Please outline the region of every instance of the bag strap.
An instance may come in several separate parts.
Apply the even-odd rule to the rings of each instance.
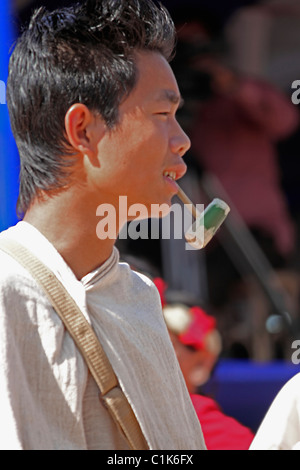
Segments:
[[[30,272],[30,273],[43,289],[56,312],[60,317],[81,353],[85,360],[100,390],[101,398],[105,406],[111,413],[116,423],[120,426],[132,449],[144,450],[149,449],[133,411],[125,395],[119,385],[118,380],[108,359],[94,331],[73,299],[63,285],[50,269],[49,269],[25,247],[14,240],[2,238],[0,241],[0,249],[11,256]]]

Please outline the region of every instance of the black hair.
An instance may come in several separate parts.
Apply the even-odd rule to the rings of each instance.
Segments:
[[[90,110],[101,114],[109,129],[117,125],[119,105],[133,89],[137,81],[137,70],[135,60],[135,52],[143,50],[160,52],[169,62],[173,56],[175,43],[175,30],[173,22],[165,8],[151,0],[87,0],[82,3],[48,12],[43,6],[35,11],[26,30],[20,35],[10,59],[7,87],[7,100],[12,130],[18,147],[20,158],[20,192],[18,204],[18,210],[25,213],[34,197],[41,192],[65,187],[68,183],[70,169],[74,162],[74,154],[65,136],[64,119],[67,111],[75,102],[84,103]]]

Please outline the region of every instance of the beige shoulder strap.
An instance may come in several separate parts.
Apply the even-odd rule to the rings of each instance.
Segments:
[[[75,302],[65,288],[52,271],[48,269],[45,265],[28,250],[24,246],[13,240],[3,238],[0,242],[0,248],[19,262],[25,268],[29,271],[34,278],[40,285],[51,302],[53,307],[62,320],[84,358],[100,390],[101,397],[106,407],[110,410],[113,417],[123,431],[128,441],[131,448],[137,450],[145,450],[149,448],[141,431],[139,424],[127,399],[120,387],[116,376],[106,355],[93,330]]]

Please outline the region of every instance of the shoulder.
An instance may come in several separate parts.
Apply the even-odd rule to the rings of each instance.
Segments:
[[[163,317],[161,300],[158,290],[152,280],[145,275],[131,269],[129,265],[125,263],[120,265],[121,274],[120,277],[122,279],[121,284],[121,288],[118,287],[118,291],[117,294],[119,298],[129,311],[138,313],[139,318],[156,330],[159,326],[163,329],[165,335],[165,323]]]
[[[292,390],[296,393],[297,397],[300,397],[300,373],[298,373],[288,380],[284,386],[283,385],[282,391],[289,392]]]
[[[43,236],[40,232],[28,223],[22,221],[0,233],[0,295],[2,298],[9,298],[10,302],[19,298],[30,298],[34,302],[36,298],[43,304],[43,299],[48,302],[43,290],[27,269],[11,255],[5,252],[5,248],[1,249],[1,242],[5,240],[9,240],[21,245],[40,259],[40,255],[47,253],[49,246],[54,250],[52,246]],[[52,250],[48,252],[51,254],[45,256],[54,258]],[[33,251],[37,250],[38,254]],[[11,297],[14,293],[14,298]]]
[[[284,405],[288,407],[295,406],[297,403],[298,412],[300,416],[300,373],[298,373],[287,381],[278,393],[274,400],[274,404],[280,403],[280,406]]]
[[[152,280],[147,276],[130,268],[128,264],[123,262],[119,264],[121,276],[126,283],[128,288],[136,295],[141,297],[146,296],[151,299],[155,302],[160,303],[160,297],[157,289]]]
[[[44,294],[41,288],[26,269],[20,265],[17,261],[0,249],[0,314],[4,314],[6,311],[10,311],[10,318],[13,319],[15,313],[17,315],[20,310],[25,311],[29,305],[32,306],[38,303],[48,308],[50,304],[47,298]]]
[[[30,281],[33,280],[27,270],[20,265],[16,260],[6,253],[0,249],[0,289],[6,289],[15,288],[17,291],[21,284],[30,284]]]

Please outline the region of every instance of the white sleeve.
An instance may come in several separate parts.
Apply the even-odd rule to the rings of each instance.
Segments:
[[[0,429],[0,450],[30,449],[35,450],[84,448],[85,440],[84,431],[80,426],[81,403],[85,378],[84,366],[74,344],[48,301],[32,278],[16,273],[7,274],[1,262],[0,267]],[[78,387],[78,370],[82,381],[82,388]]]
[[[0,450],[23,449],[25,445],[24,433],[28,433],[27,428],[31,427],[34,435],[35,431],[35,412],[32,408],[34,404],[34,393],[31,389],[31,377],[30,370],[34,371],[38,360],[42,355],[38,342],[35,337],[33,316],[29,312],[34,309],[34,297],[30,294],[29,289],[24,286],[23,296],[18,291],[18,286],[22,280],[17,276],[13,277],[9,276],[5,279],[1,278],[0,289],[0,395]]]
[[[293,378],[289,380],[279,392],[270,407],[250,447],[250,450],[295,450],[300,448],[300,374],[296,374]]]

